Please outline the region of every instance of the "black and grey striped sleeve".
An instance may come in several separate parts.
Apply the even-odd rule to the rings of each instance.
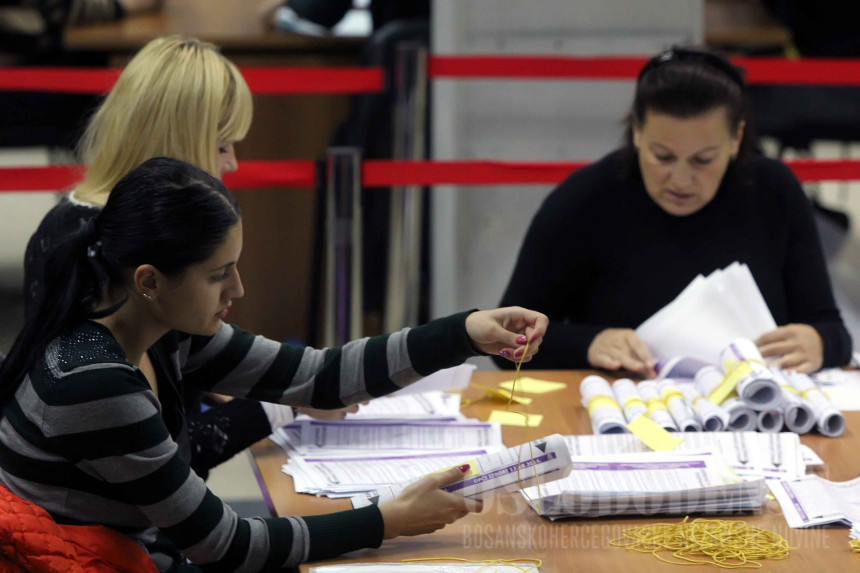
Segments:
[[[184,382],[206,390],[235,396],[299,406],[309,406],[317,408],[337,408],[391,393],[437,370],[457,365],[477,354],[465,329],[465,320],[470,311],[438,319],[418,327],[384,335],[353,341],[343,346],[324,349],[305,348],[276,342],[247,332],[225,323],[214,337],[192,337],[190,341],[180,344]]]
[[[62,446],[77,461],[76,466],[80,473],[79,487],[90,488],[88,503],[101,508],[108,524],[112,513],[137,514],[149,524],[155,525],[194,563],[205,570],[228,571],[276,571],[295,566],[312,556],[325,557],[360,548],[379,546],[384,535],[380,510],[349,512],[316,518],[291,517],[272,519],[260,518],[242,519],[207,488],[182,457],[162,421],[157,400],[140,373],[123,365],[101,366],[66,374],[65,391],[41,393],[29,386],[22,389],[17,397],[22,408],[43,412],[42,434],[52,447]],[[81,512],[91,512],[92,508],[82,508]],[[68,489],[68,483],[57,484]]]

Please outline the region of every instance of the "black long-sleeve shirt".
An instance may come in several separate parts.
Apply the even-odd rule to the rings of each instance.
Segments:
[[[596,335],[606,328],[635,328],[677,296],[698,274],[706,274],[737,261],[747,264],[777,324],[800,323],[812,325],[821,336],[824,344],[823,366],[844,365],[850,360],[851,340],[835,304],[811,207],[796,178],[784,164],[758,155],[742,171],[734,165],[729,168],[714,199],[698,212],[681,218],[664,212],[647,194],[637,165],[630,166],[620,150],[572,174],[547,197],[531,224],[501,305],[519,305],[546,313],[551,321],[539,353],[530,365],[535,368],[588,368],[587,349]],[[499,366],[508,367],[506,361],[495,360]]]

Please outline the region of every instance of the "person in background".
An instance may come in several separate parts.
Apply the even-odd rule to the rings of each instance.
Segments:
[[[340,408],[397,390],[433,372],[481,354],[499,354],[528,361],[538,349],[548,320],[542,314],[520,308],[462,312],[421,326],[321,350],[280,344],[224,323],[233,302],[245,295],[238,268],[242,247],[242,219],[235,200],[218,179],[193,166],[171,158],[153,158],[134,169],[117,183],[101,212],[48,253],[43,295],[0,368],[0,482],[16,495],[48,510],[57,521],[105,525],[130,535],[147,547],[159,571],[200,571],[186,566],[186,561],[224,571],[274,571],[365,547],[378,547],[383,539],[433,531],[481,507],[479,502],[442,491],[439,486],[461,479],[468,465],[423,478],[389,504],[320,516],[241,519],[210,492],[188,464],[189,449],[178,387],[185,384],[248,398],[323,409]]]
[[[674,48],[652,58],[640,71],[623,147],[569,176],[548,196],[531,223],[501,305],[520,304],[546,313],[552,321],[535,367],[624,369],[649,377],[655,376],[653,356],[633,329],[671,301],[699,274],[707,274],[737,261],[747,264],[779,328],[756,340],[763,356],[777,359],[782,368],[808,372],[849,363],[852,342],[836,307],[809,201],[786,165],[760,155],[750,126],[745,83],[740,73],[724,59],[701,50]]]
[[[32,320],[43,296],[47,253],[61,240],[89,223],[106,203],[111,190],[124,175],[148,159],[158,156],[168,156],[188,162],[219,177],[238,168],[233,144],[244,138],[252,122],[253,106],[250,91],[240,72],[214,45],[178,35],[152,40],[129,62],[109,94],[90,120],[79,144],[79,152],[86,166],[85,178],[47,214],[28,243],[25,258],[25,318]],[[203,478],[214,467],[293,420],[294,412],[291,408],[258,401],[234,400],[222,404],[215,402],[201,413],[201,392],[189,387],[183,403],[173,403],[187,412],[191,445],[191,465]],[[358,407],[352,406],[344,410],[327,412],[304,411],[316,417],[339,418]]]

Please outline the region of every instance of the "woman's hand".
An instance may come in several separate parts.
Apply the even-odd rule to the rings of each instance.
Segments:
[[[442,528],[471,512],[481,512],[483,502],[443,491],[440,487],[460,480],[469,469],[469,465],[465,464],[439,473],[426,476],[409,486],[395,499],[379,507],[384,521],[384,540],[400,536],[413,536],[432,532]]]
[[[497,354],[513,362],[518,362],[523,355],[527,340],[529,344],[528,353],[522,361],[527,363],[537,351],[547,328],[548,318],[541,313],[518,307],[508,307],[485,311],[475,311],[466,318],[466,330],[476,348],[488,354]]]
[[[588,349],[588,361],[592,366],[609,370],[625,369],[640,374],[646,378],[656,378],[655,362],[648,348],[645,344],[632,329],[614,329],[610,328],[602,331],[594,338]]]
[[[820,335],[812,326],[804,324],[791,324],[778,328],[759,337],[755,342],[764,358],[780,357],[774,364],[785,370],[794,370],[805,373],[811,373],[821,368],[823,364],[823,341]]]

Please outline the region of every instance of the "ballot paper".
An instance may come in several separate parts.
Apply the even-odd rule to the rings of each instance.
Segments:
[[[614,515],[713,513],[758,510],[764,502],[766,489],[763,479],[743,481],[721,457],[709,454],[667,454],[663,452],[619,454],[575,457],[572,470],[566,478],[526,489],[522,493],[528,503],[543,516],[553,519],[568,517],[596,517]]]
[[[539,568],[531,561],[517,561],[505,563],[500,563],[495,561],[467,563],[452,561],[445,561],[445,557],[431,562],[421,563],[359,563],[316,566],[310,568],[310,573],[521,573],[525,571],[539,573]]]
[[[790,372],[785,375],[799,395],[807,400],[812,408],[816,421],[816,428],[820,433],[829,437],[838,437],[844,433],[846,426],[844,415],[834,405],[828,397],[822,390],[808,375],[796,372]]]
[[[835,482],[824,479],[814,474],[810,474],[793,479],[768,482],[770,490],[779,503],[789,526],[793,528],[802,528],[823,525],[831,525],[857,526],[860,522],[860,478],[844,482]]]
[[[667,406],[670,413],[678,428],[684,432],[698,432],[702,431],[702,424],[695,412],[676,385],[674,380],[666,378],[658,381],[658,390],[663,401]]]
[[[648,347],[655,359],[664,360],[679,356],[692,358],[710,364],[715,364],[721,350],[732,340],[738,338],[756,339],[761,335],[776,328],[776,324],[747,265],[735,262],[725,269],[715,271],[706,277],[699,275],[671,302],[636,328],[636,333]]]
[[[628,432],[627,425],[627,420],[607,380],[599,376],[591,375],[583,379],[580,385],[580,392],[582,399],[582,403],[588,412],[594,434],[621,433]]]
[[[381,451],[448,450],[477,449],[502,443],[500,424],[486,422],[454,422],[363,420],[339,421],[303,420],[299,423],[298,441],[290,444],[298,453],[305,455],[312,452],[343,450],[352,452],[368,450]]]
[[[440,391],[429,391],[421,393],[395,394],[374,399],[367,403],[359,406],[358,412],[347,414],[346,420],[405,418],[420,419],[427,419],[442,418],[456,420],[464,420],[464,416],[460,413],[461,395],[448,393]],[[298,420],[312,418],[299,416]]]
[[[394,395],[398,395],[418,393],[434,391],[458,391],[465,390],[469,385],[472,375],[477,367],[472,364],[465,363],[454,367],[440,370],[421,379],[412,384],[395,392]]]
[[[744,402],[755,411],[771,410],[779,406],[782,401],[782,394],[780,386],[770,368],[764,364],[764,360],[753,340],[738,338],[730,342],[720,353],[719,363],[726,377],[722,385],[710,394],[709,398],[719,404],[734,390]]]
[[[860,369],[847,370],[840,368],[819,370],[811,376],[819,386],[823,388],[833,403],[838,404],[841,411],[860,411]],[[856,359],[859,353],[854,353]]]
[[[471,460],[465,459],[455,464],[470,463],[470,470],[461,480],[442,487],[443,490],[474,499],[483,499],[489,495],[512,491],[538,483],[544,483],[562,478],[570,473],[571,457],[563,437],[557,433],[535,441],[510,448],[497,453],[479,456]],[[396,498],[414,479],[378,488],[368,494],[352,497],[353,508],[358,508],[373,504],[381,504]]]
[[[722,407],[712,403],[703,396],[694,383],[677,384],[677,386],[684,396],[688,403],[692,405],[703,427],[703,431],[716,432],[727,430],[730,418],[728,413]]]
[[[727,429],[733,431],[748,431],[756,429],[757,419],[754,411],[742,400],[738,396],[736,392],[732,392],[720,405],[729,415]],[[709,397],[721,384],[724,378],[722,371],[715,366],[710,366],[700,369],[693,380],[697,388],[705,397]]]
[[[797,434],[786,432],[775,434],[764,434],[756,432],[698,432],[675,434],[683,441],[670,453],[680,455],[708,452],[723,458],[738,476],[747,481],[752,481],[764,478],[769,480],[790,479],[804,475],[806,471],[804,452]],[[647,452],[648,448],[632,435],[628,434],[611,435],[567,435],[564,439],[574,460],[584,457],[599,455],[620,455]]]
[[[295,492],[332,497],[347,497],[371,491],[381,486],[400,483],[405,480],[411,480],[442,469],[467,462],[477,457],[502,450],[502,446],[472,450],[437,452],[412,452],[395,454],[391,453],[342,456],[321,455],[294,456],[282,468],[284,472],[293,477]]]
[[[787,429],[798,434],[806,434],[815,426],[816,422],[815,412],[811,405],[806,399],[801,396],[788,379],[785,373],[780,368],[772,367],[771,369],[782,390],[782,401],[781,408],[784,414],[784,422]]]

